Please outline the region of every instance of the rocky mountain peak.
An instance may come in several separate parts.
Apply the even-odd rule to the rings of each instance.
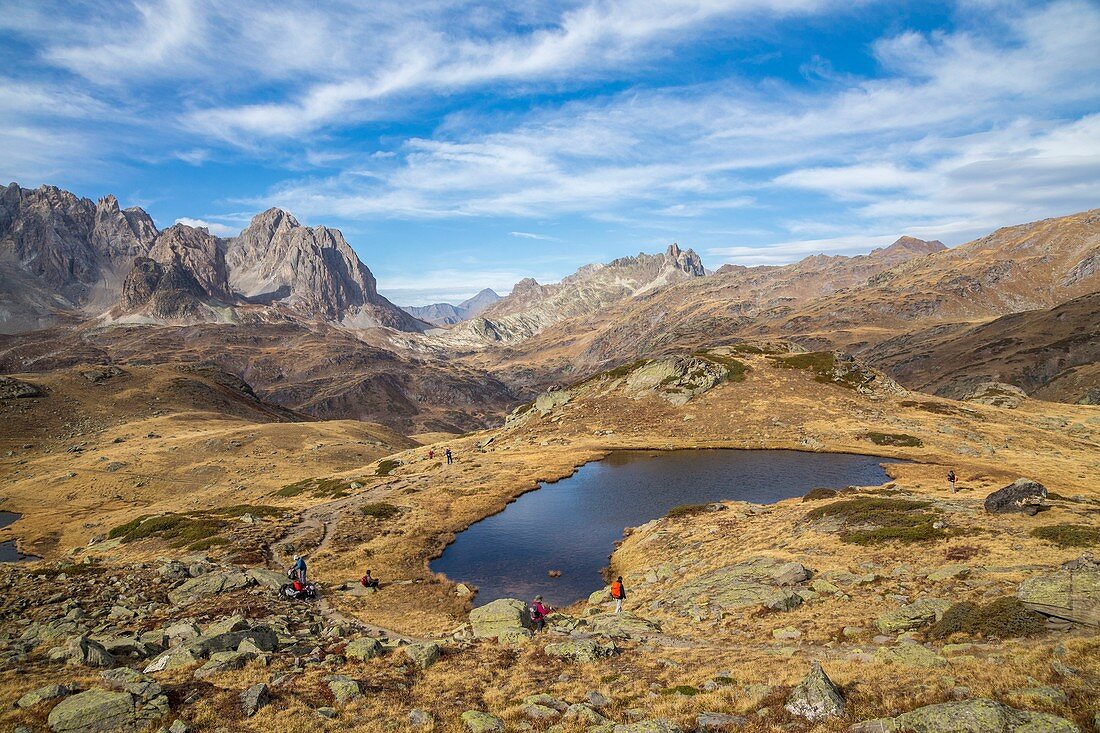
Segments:
[[[946,245],[938,240],[924,240],[909,236],[902,236],[889,246],[876,251],[892,254],[901,252],[921,254],[929,254],[947,249]]]
[[[672,261],[678,269],[694,277],[701,277],[705,275],[705,271],[700,258],[691,248],[685,251],[680,248],[677,243],[672,243],[667,248],[665,254],[666,258]]]

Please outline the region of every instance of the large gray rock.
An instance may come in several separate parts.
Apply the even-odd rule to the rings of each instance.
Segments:
[[[1049,714],[1014,709],[992,700],[981,699],[943,703],[920,708],[890,719],[863,722],[853,729],[865,733],[1080,733],[1078,726],[1060,717]]]
[[[844,717],[845,711],[845,703],[843,694],[839,687],[832,682],[819,663],[814,662],[808,675],[791,691],[784,708],[792,714],[814,722],[834,718]]]
[[[204,598],[242,588],[248,585],[250,581],[249,577],[244,573],[239,571],[219,571],[204,574],[186,581],[168,593],[169,602],[177,606],[184,606]]]
[[[383,651],[382,645],[378,640],[368,637],[364,637],[352,641],[347,644],[344,655],[348,659],[361,661],[365,661],[380,656]]]
[[[889,634],[916,629],[922,626],[939,620],[952,604],[948,600],[930,597],[926,597],[881,615],[875,622],[881,632]]]
[[[1014,385],[1000,382],[983,382],[974,387],[967,395],[961,398],[965,401],[1012,409],[1017,408],[1028,395],[1024,390]]]
[[[531,622],[524,603],[516,599],[497,599],[485,605],[471,610],[469,618],[475,637],[480,638],[498,638],[501,634],[514,632],[520,629],[531,629]]]
[[[256,654],[244,651],[225,651],[211,654],[209,659],[194,672],[194,678],[203,679],[226,672],[240,669],[256,658]]]
[[[984,507],[987,512],[997,514],[1017,512],[1022,512],[1034,515],[1042,505],[1048,494],[1046,488],[1038,482],[1021,477],[1011,484],[987,496],[984,503]]]
[[[812,574],[803,564],[770,557],[759,557],[709,572],[671,590],[669,594],[670,600],[682,609],[686,615],[695,615],[698,598],[705,598],[708,604],[720,610],[735,610],[768,605],[776,609],[788,608],[798,603],[791,596],[795,587],[811,578]]]
[[[673,722],[663,718],[655,718],[632,723],[616,725],[613,730],[614,733],[683,733],[682,728]]]
[[[240,696],[240,700],[242,711],[246,717],[252,717],[257,711],[268,703],[270,697],[269,690],[266,684],[261,683],[252,686],[242,692]]]
[[[426,669],[436,662],[441,656],[442,650],[439,644],[432,642],[424,642],[410,645],[403,648],[405,654],[415,665],[421,669]]]
[[[16,707],[23,708],[28,708],[38,704],[41,702],[67,696],[70,692],[69,688],[65,685],[59,684],[52,684],[37,688],[26,693],[19,698],[16,703]]]
[[[470,710],[462,713],[461,718],[463,724],[470,733],[504,733],[505,729],[504,723],[501,719],[487,713],[480,711]]]
[[[696,719],[696,733],[723,733],[736,730],[746,725],[748,721],[747,717],[711,712],[701,712]]]
[[[1065,565],[1054,573],[1029,578],[1018,587],[1017,596],[1026,607],[1044,614],[1092,626],[1100,626],[1100,564],[1088,557],[1082,557]]]
[[[574,663],[591,663],[614,655],[618,651],[615,643],[609,639],[604,640],[588,639],[575,639],[556,643],[547,644],[544,649],[546,654]]]
[[[614,638],[627,639],[642,639],[660,632],[660,625],[629,612],[604,614],[588,617],[586,621],[593,632]]]
[[[115,659],[101,644],[82,636],[71,638],[66,648],[67,656],[67,663],[92,667],[105,668],[114,666]]]
[[[328,684],[337,704],[343,706],[352,700],[361,696],[362,692],[358,682],[344,675],[335,675],[327,678]]]
[[[134,697],[129,692],[92,689],[64,699],[50,712],[47,721],[51,729],[56,733],[95,733],[99,731],[133,730],[138,724]]]

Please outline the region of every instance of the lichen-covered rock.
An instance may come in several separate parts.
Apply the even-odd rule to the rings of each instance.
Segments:
[[[380,656],[383,651],[382,646],[378,640],[368,637],[364,637],[352,641],[347,644],[344,654],[345,658],[361,661],[365,661]]]
[[[243,714],[247,717],[253,716],[257,711],[268,703],[270,695],[269,690],[266,684],[261,683],[252,686],[242,692],[240,696],[240,701]]]
[[[974,387],[967,395],[963,397],[963,401],[971,402],[1012,409],[1017,408],[1028,395],[1024,390],[1014,385],[1000,382],[983,382]]]
[[[497,599],[485,605],[472,610],[469,617],[475,638],[498,638],[503,632],[513,632],[519,629],[530,629],[531,622],[524,603],[516,599]]]
[[[588,625],[595,633],[602,634],[612,638],[631,639],[641,639],[660,632],[660,625],[629,612],[603,614],[587,618]]]
[[[673,722],[663,718],[656,718],[654,719],[644,720],[632,723],[616,725],[613,729],[614,733],[683,733],[682,728]]]
[[[632,371],[626,379],[626,393],[638,396],[655,393],[674,404],[681,405],[686,404],[690,399],[711,389],[725,378],[730,370],[716,361],[694,357],[667,357],[659,359],[654,359]]]
[[[604,640],[588,639],[577,639],[548,644],[543,648],[546,654],[574,663],[591,663],[614,655],[617,651],[616,645],[609,639]]]
[[[793,607],[802,601],[801,597],[794,598],[794,587],[810,579],[813,574],[800,563],[784,561],[773,557],[759,557],[712,571],[670,590],[668,596],[671,601],[682,609],[686,615],[693,615],[699,598],[705,598],[707,603],[721,610],[736,610],[769,604],[776,609]]]
[[[442,649],[439,644],[432,642],[423,642],[425,643],[412,644],[403,648],[404,653],[415,665],[421,669],[426,669],[436,662],[440,657],[442,653]]]
[[[839,687],[831,681],[818,662],[814,662],[809,673],[791,692],[785,705],[785,709],[792,714],[814,722],[831,718],[843,717],[845,713],[845,703],[843,694]]]
[[[883,662],[902,665],[926,667],[945,666],[947,663],[946,659],[933,651],[919,644],[909,643],[891,647],[879,647],[875,652],[875,658]]]
[[[943,599],[931,597],[926,597],[882,615],[875,622],[878,628],[884,633],[896,633],[916,629],[926,624],[938,621],[952,605],[950,601]]]
[[[1017,597],[1027,608],[1048,615],[1092,626],[1100,626],[1100,563],[1084,557],[1066,564],[1056,572],[1029,578],[1017,588]]]
[[[504,723],[500,718],[481,711],[470,710],[462,713],[461,719],[467,730],[471,733],[502,733],[506,730]]]
[[[52,684],[37,688],[26,693],[17,700],[16,707],[21,708],[28,708],[38,704],[41,702],[55,699],[66,696],[71,693],[67,685],[57,684]]]
[[[1011,484],[987,496],[984,502],[984,507],[987,512],[997,514],[1017,512],[1024,512],[1034,515],[1042,505],[1048,494],[1047,490],[1041,483],[1025,478],[1020,478]]]
[[[361,696],[362,692],[358,683],[344,675],[335,675],[327,678],[328,685],[338,705],[345,705],[350,701]]]
[[[238,571],[226,571],[207,573],[190,579],[168,593],[170,603],[177,606],[184,606],[209,596],[231,591],[249,585],[249,578],[245,573]]]
[[[696,719],[696,729],[697,733],[724,733],[735,730],[744,726],[748,723],[747,717],[711,712],[701,712]]]
[[[82,636],[71,638],[66,646],[67,664],[81,665],[90,667],[107,668],[114,666],[115,659],[101,644]]]
[[[860,724],[859,730],[868,733],[878,730],[900,733],[1080,733],[1080,729],[1069,721],[1055,715],[1014,709],[992,700],[979,698],[974,700],[942,703],[919,708],[891,719],[872,721]]]
[[[51,710],[47,721],[51,729],[56,733],[95,733],[99,731],[131,730],[138,725],[134,698],[129,692],[94,689],[74,695],[63,700]]]

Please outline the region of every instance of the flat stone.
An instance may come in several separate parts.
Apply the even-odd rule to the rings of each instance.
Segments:
[[[877,627],[884,633],[889,634],[916,629],[924,625],[937,621],[942,617],[944,612],[950,608],[951,602],[944,599],[926,597],[884,614],[876,620]]]
[[[506,729],[503,721],[497,717],[481,711],[475,711],[472,710],[462,713],[461,718],[463,724],[470,733],[503,733]]]
[[[65,685],[59,684],[51,684],[31,690],[20,697],[16,703],[16,707],[23,708],[28,708],[38,704],[41,702],[55,699],[69,695],[71,690]]]
[[[748,723],[747,717],[711,712],[702,712],[696,718],[696,733],[720,733],[735,730],[744,726]]]
[[[576,663],[590,663],[614,655],[618,649],[610,639],[603,641],[599,641],[592,639],[579,639],[547,644],[544,649],[546,654]]]
[[[919,644],[902,644],[894,647],[880,647],[875,652],[875,658],[882,662],[909,666],[928,667],[946,666],[947,660],[933,651]]]
[[[133,695],[127,692],[93,689],[66,698],[51,710],[47,720],[50,727],[55,733],[95,733],[99,731],[126,730],[134,729],[138,723]]]
[[[644,720],[632,723],[616,725],[613,730],[614,733],[683,733],[683,729],[673,722],[663,718],[656,718],[654,719]]]

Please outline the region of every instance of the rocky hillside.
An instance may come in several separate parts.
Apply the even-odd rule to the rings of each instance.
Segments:
[[[663,254],[619,258],[609,263],[587,265],[557,284],[542,285],[529,277],[518,282],[509,295],[485,309],[480,316],[442,334],[434,336],[434,346],[456,349],[475,349],[520,342],[562,321],[601,310],[614,303],[633,300],[683,280],[705,277],[705,271],[699,257],[691,249],[684,251],[672,243]]]
[[[1067,301],[1052,308],[1014,313],[981,324],[949,323],[915,331],[883,341],[866,352],[865,357],[913,388],[958,399],[965,397],[979,382],[988,381],[1008,383],[1045,399],[1092,404],[1100,403],[1100,383],[1094,378],[1081,379],[1100,361],[1100,291]]]
[[[4,300],[0,302],[0,332],[16,333],[46,326],[63,317],[82,319],[104,316],[108,322],[185,324],[236,321],[240,311],[274,309],[286,317],[335,323],[351,328],[385,327],[416,332],[427,327],[378,294],[374,277],[336,229],[303,227],[289,214],[274,208],[257,216],[239,236],[224,241],[206,231],[178,224],[159,233],[148,214],[136,207],[120,211],[117,200],[110,195],[96,204],[54,187],[24,189],[13,183],[0,194],[0,282]]]
[[[490,288],[485,288],[474,296],[456,305],[448,303],[438,303],[425,306],[404,306],[402,309],[420,320],[439,326],[453,325],[476,316],[502,298]]]

